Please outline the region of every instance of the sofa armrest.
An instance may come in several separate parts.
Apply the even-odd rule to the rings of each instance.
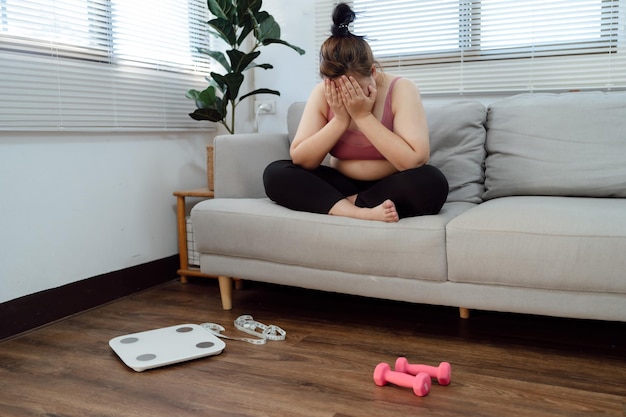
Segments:
[[[289,143],[287,134],[256,134],[219,135],[214,139],[214,186],[216,198],[257,198],[266,197],[262,179],[264,168],[271,162],[281,159],[289,159]]]

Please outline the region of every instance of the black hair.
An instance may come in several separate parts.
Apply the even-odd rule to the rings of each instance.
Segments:
[[[369,45],[366,41],[363,36],[354,35],[350,31],[349,26],[356,18],[356,14],[347,3],[340,3],[335,6],[332,16],[333,23],[331,27],[331,35],[322,45],[320,49],[320,75],[325,78],[335,78],[348,73],[353,73],[362,76],[367,76],[371,73],[372,65],[378,64],[374,59],[372,51]]]
[[[338,3],[333,11],[332,18],[333,23],[331,26],[331,33],[333,37],[338,37],[357,36],[350,32],[349,26],[356,18],[356,14],[347,3]]]

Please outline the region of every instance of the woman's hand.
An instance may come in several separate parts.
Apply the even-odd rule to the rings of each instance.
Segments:
[[[327,78],[324,81],[325,94],[326,100],[331,109],[333,113],[335,118],[339,121],[349,124],[350,122],[350,116],[345,106],[339,89],[336,83],[332,80]]]
[[[340,78],[339,83],[343,102],[348,113],[354,120],[369,116],[372,112],[373,107],[376,100],[377,90],[372,84],[367,85],[368,91],[365,93],[359,84],[353,76],[348,77],[344,75]]]

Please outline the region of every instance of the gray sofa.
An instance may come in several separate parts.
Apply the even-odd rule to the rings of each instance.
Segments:
[[[460,307],[464,317],[473,309],[604,320],[626,321],[626,92],[584,92],[556,94],[522,94],[484,106],[478,101],[462,100],[435,107],[425,100],[431,140],[431,163],[442,170],[451,184],[448,200],[438,215],[408,218],[392,224],[292,211],[267,200],[260,177],[265,166],[273,160],[288,158],[288,147],[302,110],[302,102],[289,107],[288,134],[241,134],[215,137],[215,199],[202,201],[193,208],[191,216],[202,272],[219,276],[224,309],[232,306],[231,277],[393,300]]]

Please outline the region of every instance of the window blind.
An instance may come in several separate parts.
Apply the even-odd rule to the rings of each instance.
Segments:
[[[200,0],[156,0],[148,4],[118,0],[0,0],[0,130],[98,130],[205,129],[207,125],[193,120],[188,115],[196,106],[184,95],[189,88],[205,88],[210,60],[197,52],[197,47],[209,47],[206,21],[210,18],[205,2]]]
[[[508,93],[542,91],[609,90],[626,88],[626,0],[485,0],[475,1],[441,0],[433,1],[395,0],[354,0],[349,2],[358,15],[352,29],[355,34],[366,36],[378,61],[385,70],[415,80],[423,94]],[[319,36],[320,44],[329,33],[332,9],[336,1],[321,0],[325,7],[319,6],[318,20],[327,22],[324,34]]]

